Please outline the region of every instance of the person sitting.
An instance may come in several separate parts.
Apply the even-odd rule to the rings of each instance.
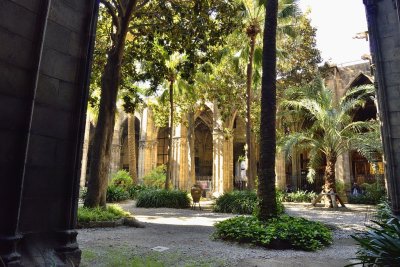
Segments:
[[[351,190],[351,194],[355,196],[360,195],[358,194],[362,194],[362,191],[359,185],[355,182],[354,182],[352,187]]]
[[[289,184],[287,184],[285,192],[288,193],[292,193],[293,191],[292,186]]]

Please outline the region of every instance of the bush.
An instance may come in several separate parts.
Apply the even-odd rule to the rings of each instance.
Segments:
[[[386,199],[383,199],[377,206],[377,213],[375,216],[376,219],[380,222],[387,222],[392,216],[393,218],[393,213],[390,206],[390,202]]]
[[[130,185],[131,185],[133,181],[129,173],[125,170],[119,170],[119,171],[113,174],[112,177],[110,184],[111,185],[113,185],[121,187],[126,188]]]
[[[116,202],[123,201],[129,199],[129,194],[127,190],[126,192],[126,189],[122,187],[114,185],[111,185],[107,187],[106,197],[106,201],[109,202]]]
[[[130,200],[131,199],[137,199],[138,196],[140,192],[144,191],[145,190],[149,188],[143,185],[129,185],[126,190],[128,192]]]
[[[244,243],[250,243],[268,248],[283,249],[296,249],[310,251],[314,251],[332,243],[332,236],[331,232],[327,227],[320,223],[311,221],[301,218],[292,217],[285,215],[281,216],[267,221],[265,224],[253,216],[240,216],[219,222],[215,224],[216,230],[213,234],[213,238]]]
[[[139,193],[136,205],[137,207],[152,208],[166,207],[167,208],[186,208],[190,207],[190,199],[187,193],[183,191],[177,190],[153,189],[148,189]]]
[[[121,218],[129,217],[133,216],[128,212],[124,211],[120,206],[114,205],[108,205],[106,209],[100,208],[101,207],[93,208],[79,207],[78,210],[78,222],[102,221],[113,221],[117,220]]]
[[[143,177],[143,183],[145,186],[157,188],[161,189],[164,188],[166,179],[166,166],[164,165],[160,165],[150,171],[150,173]]]
[[[369,204],[376,205],[382,201],[386,196],[386,192],[385,187],[378,182],[376,182],[372,184],[365,183],[361,186],[364,188],[364,193],[359,195],[350,195],[348,199],[349,203],[354,204]]]
[[[244,191],[234,191],[226,193],[221,196],[217,199],[213,209],[215,213],[216,212],[226,213],[243,214],[253,214],[257,213],[258,207],[258,199],[257,194],[253,191],[246,190]],[[277,197],[278,213],[280,214],[284,212],[284,208],[279,198],[279,196],[277,193]]]
[[[283,197],[283,201],[288,202],[310,202],[317,197],[317,194],[315,192],[311,192],[299,190],[291,193],[284,193]]]
[[[367,233],[364,233],[357,236],[352,235],[359,245],[359,249],[356,254],[356,258],[361,262],[355,264],[361,264],[369,266],[400,266],[400,223],[398,218],[393,217],[385,223],[373,221],[378,227],[367,226],[369,229]]]

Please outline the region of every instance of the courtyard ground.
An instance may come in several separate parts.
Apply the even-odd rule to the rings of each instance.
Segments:
[[[301,204],[285,203],[286,212],[291,215],[300,216],[325,223],[333,229],[334,241],[331,246],[316,252],[309,252],[289,250],[268,250],[258,247],[212,240],[210,236],[214,230],[213,226],[215,222],[229,218],[235,215],[227,214],[212,213],[208,207],[209,201],[201,204],[207,208],[201,211],[188,209],[182,210],[162,208],[152,209],[136,208],[133,200],[120,205],[133,213],[137,219],[145,224],[145,228],[131,228],[127,227],[86,229],[79,230],[78,239],[82,252],[82,266],[224,266],[259,266],[342,266],[351,263],[350,258],[354,258],[357,247],[349,235],[365,229],[365,225],[375,211],[371,206],[363,205],[347,205],[347,208],[340,208],[336,210],[314,207],[309,204]]]

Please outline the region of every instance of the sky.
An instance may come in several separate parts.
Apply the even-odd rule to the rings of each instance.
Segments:
[[[362,0],[299,0],[300,7],[304,12],[307,8],[311,8],[311,12],[310,16],[312,25],[317,28],[317,46],[322,55],[323,61],[327,61],[331,59],[332,63],[341,64],[356,61],[361,61],[362,54],[369,54],[369,43],[364,39],[353,39],[356,33],[367,31],[367,25],[364,6]]]

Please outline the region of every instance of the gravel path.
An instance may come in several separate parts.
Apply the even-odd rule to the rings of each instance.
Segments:
[[[133,201],[120,205],[134,214],[137,219],[145,224],[146,228],[131,228],[125,227],[79,230],[78,240],[83,253],[82,266],[119,266],[118,260],[124,257],[132,258],[139,257],[160,260],[167,266],[318,266],[324,262],[324,266],[342,266],[351,262],[347,259],[355,257],[356,247],[349,235],[365,228],[365,221],[372,215],[373,207],[362,205],[348,205],[348,209],[340,208],[336,211],[323,208],[315,208],[307,204],[285,204],[286,212],[291,215],[300,216],[326,223],[334,228],[334,243],[329,247],[317,252],[309,252],[289,250],[267,250],[263,248],[211,240],[210,236],[213,231],[213,223],[234,216],[229,214],[218,214],[207,211],[192,210],[188,209],[180,210],[163,208],[155,209],[136,208]],[[156,252],[151,249],[158,246],[166,247],[169,249],[162,252]],[[104,259],[104,255],[111,254],[115,257],[111,259]]]

